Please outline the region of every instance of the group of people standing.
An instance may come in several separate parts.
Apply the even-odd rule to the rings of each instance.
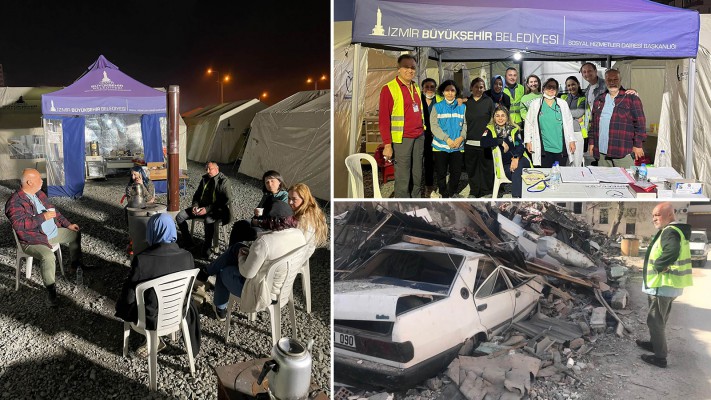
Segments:
[[[582,64],[581,75],[590,84],[584,92],[577,77],[569,76],[565,82],[567,93],[558,98],[560,82],[551,77],[542,84],[539,76],[531,75],[526,78],[525,85],[518,83],[518,71],[513,67],[506,69],[505,76],[495,75],[488,91],[482,78],[473,79],[470,86],[471,95],[465,99],[461,98],[461,90],[454,80],[446,80],[439,85],[431,78],[423,79],[421,92],[415,81],[416,61],[412,55],[405,54],[398,57],[398,76],[383,87],[380,94],[379,127],[384,146],[384,161],[394,163],[395,175],[394,197],[429,197],[436,189],[441,197],[459,197],[459,182],[463,169],[467,173],[470,197],[486,197],[492,195],[494,179],[494,147],[500,149],[504,173],[512,182],[511,193],[513,197],[522,197],[521,176],[524,168],[536,167],[551,168],[556,162],[562,166],[572,164],[577,151],[582,163],[582,151],[589,151],[591,159],[600,160],[600,165],[628,167],[644,155],[642,144],[646,137],[646,124],[641,102],[634,91],[621,88],[619,71],[611,69],[606,72],[604,80],[599,78],[596,66],[591,63]]]

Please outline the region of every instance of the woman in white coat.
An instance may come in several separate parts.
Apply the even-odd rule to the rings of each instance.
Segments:
[[[572,123],[573,119],[567,102],[556,97],[559,85],[555,79],[549,78],[543,86],[543,96],[532,101],[529,107],[524,128],[524,143],[528,152],[531,153],[532,165],[547,168],[551,168],[556,160],[560,165],[565,167],[572,158],[576,148],[576,142]]]

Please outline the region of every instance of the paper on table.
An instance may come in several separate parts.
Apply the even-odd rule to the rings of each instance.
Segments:
[[[588,167],[560,167],[562,182],[567,183],[599,183],[599,180],[594,177],[591,171]]]
[[[598,179],[599,182],[618,183],[631,183],[635,180],[628,174],[624,168],[618,167],[601,167],[591,166],[588,167],[591,171],[594,177]]]
[[[654,182],[659,180],[676,179],[682,179],[683,177],[672,167],[647,167],[648,175],[648,179]]]
[[[596,185],[586,185],[585,190],[588,195],[588,198],[593,199],[604,199],[633,198],[635,197],[630,192],[627,184],[613,184],[604,183]]]

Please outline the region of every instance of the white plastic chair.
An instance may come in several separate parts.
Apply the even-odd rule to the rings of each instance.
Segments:
[[[309,315],[311,312],[311,296],[310,273],[310,268],[309,261],[311,257],[315,251],[315,246],[313,245],[307,244],[307,251],[306,251],[304,263],[300,272],[299,271],[299,275],[301,275],[302,289],[305,301],[306,307],[306,311]]]
[[[372,183],[374,194],[373,198],[382,198],[378,180],[378,169],[376,161],[371,155],[364,153],[355,153],[345,158],[345,163],[349,173],[351,197],[356,198],[364,198],[364,181],[361,161],[365,160],[370,163],[372,171]]]
[[[497,146],[492,149],[492,154],[493,156],[495,173],[493,189],[492,198],[494,199],[498,198],[499,188],[502,183],[512,183],[506,176],[505,172],[500,148]]]
[[[16,256],[16,291],[20,290],[19,289],[20,269],[21,259],[24,258],[26,259],[26,279],[30,280],[32,271],[33,257],[23,251],[18,238],[16,232],[12,229],[16,244],[17,255]],[[63,261],[61,249],[59,244],[53,244],[52,247],[52,251],[57,255],[61,272],[64,277]]]
[[[128,352],[128,340],[131,329],[145,336],[147,340],[147,348],[149,356],[148,364],[150,384],[148,389],[157,390],[157,350],[159,343],[159,337],[175,333],[181,329],[190,365],[191,376],[195,376],[195,364],[186,317],[194,281],[199,269],[191,269],[170,274],[141,283],[136,288],[136,300],[138,311],[138,323],[124,322],[123,347],[123,356],[126,357]],[[146,316],[144,294],[148,289],[154,289],[158,302],[158,312],[155,330],[146,330]]]
[[[272,340],[274,346],[281,337],[281,309],[288,304],[290,320],[292,328],[292,337],[297,337],[297,333],[294,300],[293,299],[293,286],[296,276],[301,272],[308,249],[308,245],[304,245],[262,266],[262,268],[269,268],[267,276],[267,286],[270,290],[272,297],[277,296],[266,309],[270,315]],[[227,315],[225,323],[225,343],[227,343],[229,335],[232,311],[235,305],[240,303],[240,298],[230,293],[227,309]],[[276,272],[282,272],[286,269],[286,276],[283,282],[277,282],[274,280]],[[249,313],[250,320],[256,320],[256,313]]]

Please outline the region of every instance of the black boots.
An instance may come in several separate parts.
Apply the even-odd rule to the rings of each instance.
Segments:
[[[58,300],[56,290],[56,284],[52,284],[47,286],[46,287],[48,291],[47,305],[51,307],[57,307],[58,305]]]
[[[641,360],[649,364],[654,365],[661,368],[666,368],[667,366],[667,362],[666,358],[659,358],[653,355],[641,355]]]

